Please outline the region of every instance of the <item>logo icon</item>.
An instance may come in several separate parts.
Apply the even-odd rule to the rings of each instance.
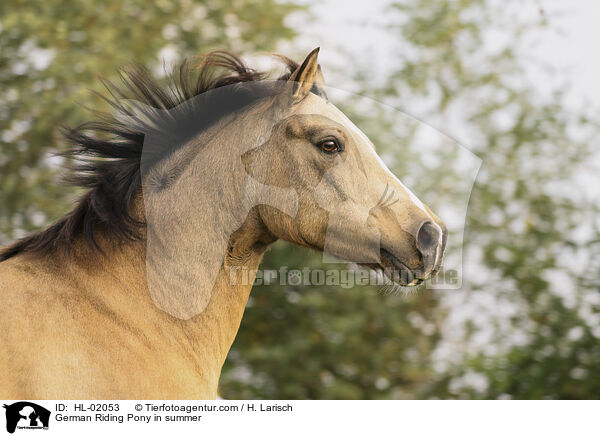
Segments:
[[[6,410],[6,428],[9,433],[14,433],[16,429],[48,429],[50,416],[51,412],[45,408],[34,403],[22,401],[23,402],[17,402],[10,405],[2,405]]]

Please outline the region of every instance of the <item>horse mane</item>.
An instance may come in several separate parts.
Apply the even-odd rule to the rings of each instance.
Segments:
[[[65,181],[71,185],[88,189],[72,211],[46,229],[23,238],[0,251],[0,262],[25,252],[41,255],[53,252],[68,253],[76,238],[82,234],[92,251],[102,251],[96,239],[96,232],[99,227],[108,235],[121,240],[138,240],[143,223],[136,220],[131,214],[132,203],[141,186],[141,166],[144,137],[150,132],[163,140],[150,157],[150,164],[156,163],[174,151],[194,135],[200,133],[228,114],[252,104],[262,98],[276,94],[276,81],[267,81],[267,74],[250,68],[237,55],[224,51],[213,51],[196,63],[182,61],[162,85],[145,67],[137,66],[120,69],[119,74],[123,87],[101,79],[108,92],[106,96],[97,94],[114,109],[111,113],[94,111],[98,119],[72,128],[62,128],[61,132],[72,148],[60,154],[71,158],[75,163]],[[151,122],[130,122],[136,116],[124,101],[133,101],[150,108],[172,112],[176,115]],[[287,68],[287,72],[278,81],[287,80],[298,66],[293,60],[277,54]],[[209,91],[218,90],[218,96],[210,97]],[[252,82],[262,82],[260,86],[248,86]],[[195,99],[205,93],[207,98]]]

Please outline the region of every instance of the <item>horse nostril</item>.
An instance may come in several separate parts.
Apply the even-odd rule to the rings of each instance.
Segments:
[[[427,222],[423,223],[419,229],[416,237],[417,243],[417,247],[422,254],[433,254],[436,248],[439,244],[441,239],[441,231],[439,227],[428,220]]]

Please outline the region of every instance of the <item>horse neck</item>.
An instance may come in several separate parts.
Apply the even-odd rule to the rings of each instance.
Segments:
[[[108,255],[102,256],[87,249],[84,241],[78,241],[74,247],[72,261],[65,262],[65,266],[76,280],[86,298],[115,315],[123,325],[142,331],[153,344],[153,348],[172,358],[178,355],[192,357],[195,368],[199,368],[199,378],[191,383],[197,383],[206,398],[216,397],[221,369],[239,328],[256,273],[266,248],[272,240],[256,230],[259,221],[258,214],[252,211],[244,225],[232,236],[228,254],[224,259],[215,282],[211,298],[205,309],[199,314],[187,320],[180,319],[165,312],[155,305],[147,285],[145,250],[145,237],[138,241],[121,245],[99,235],[99,243]]]
[[[199,311],[192,311],[193,316],[178,316],[161,306],[154,290],[148,284],[153,278],[148,273],[149,260],[148,230],[141,240],[118,248],[112,247],[104,250],[112,255],[102,259],[100,269],[96,264],[95,269],[103,272],[103,276],[107,283],[117,283],[122,292],[116,292],[115,305],[119,307],[120,316],[136,319],[143,317],[156,325],[161,334],[168,336],[180,334],[185,338],[187,353],[193,353],[197,368],[202,368],[202,383],[208,385],[209,396],[215,395],[221,369],[239,328],[256,273],[266,249],[276,238],[265,228],[256,208],[251,208],[241,225],[229,236],[226,248],[218,260],[218,270],[206,305]],[[206,273],[196,258],[187,254],[180,258],[175,258],[177,252],[198,253],[198,244],[210,239],[210,233],[217,230],[194,222],[193,215],[216,207],[217,202],[210,198],[207,204],[196,204],[196,198],[187,205],[193,209],[191,215],[186,215],[189,211],[181,211],[184,218],[177,222],[177,226],[170,226],[166,223],[159,227],[167,232],[177,227],[176,248],[173,252],[160,257],[175,259],[175,264],[167,264],[168,268],[160,273],[178,269],[186,274],[173,274],[173,280],[165,282],[173,293],[184,295],[184,306],[191,296],[202,291],[193,288],[196,279]],[[227,171],[226,162],[223,168],[209,173],[216,185],[233,195],[238,195],[246,180],[238,169],[237,178]],[[235,137],[214,137],[217,143],[205,144],[207,153],[219,153],[223,156],[234,156],[239,159],[240,130]],[[134,203],[133,216],[142,219],[149,205],[140,194]],[[187,170],[201,175],[200,169],[210,164],[203,156],[195,158]],[[173,207],[185,197],[173,190],[173,197],[169,194],[165,204]],[[248,126],[252,123],[248,119],[240,121]],[[166,307],[181,307],[169,303]],[[183,275],[184,283],[178,281]],[[121,302],[128,298],[126,305]]]

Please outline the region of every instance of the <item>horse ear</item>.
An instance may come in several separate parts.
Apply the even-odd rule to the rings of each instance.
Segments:
[[[320,70],[317,59],[320,47],[318,47],[312,50],[300,66],[293,72],[288,81],[291,82],[298,82],[294,84],[293,102],[297,103],[304,99],[310,92],[310,91],[317,80],[322,81],[322,74],[320,74]]]
[[[315,83],[316,84],[318,88],[325,89],[325,80],[323,75],[322,70],[320,65],[317,66],[317,71]]]

